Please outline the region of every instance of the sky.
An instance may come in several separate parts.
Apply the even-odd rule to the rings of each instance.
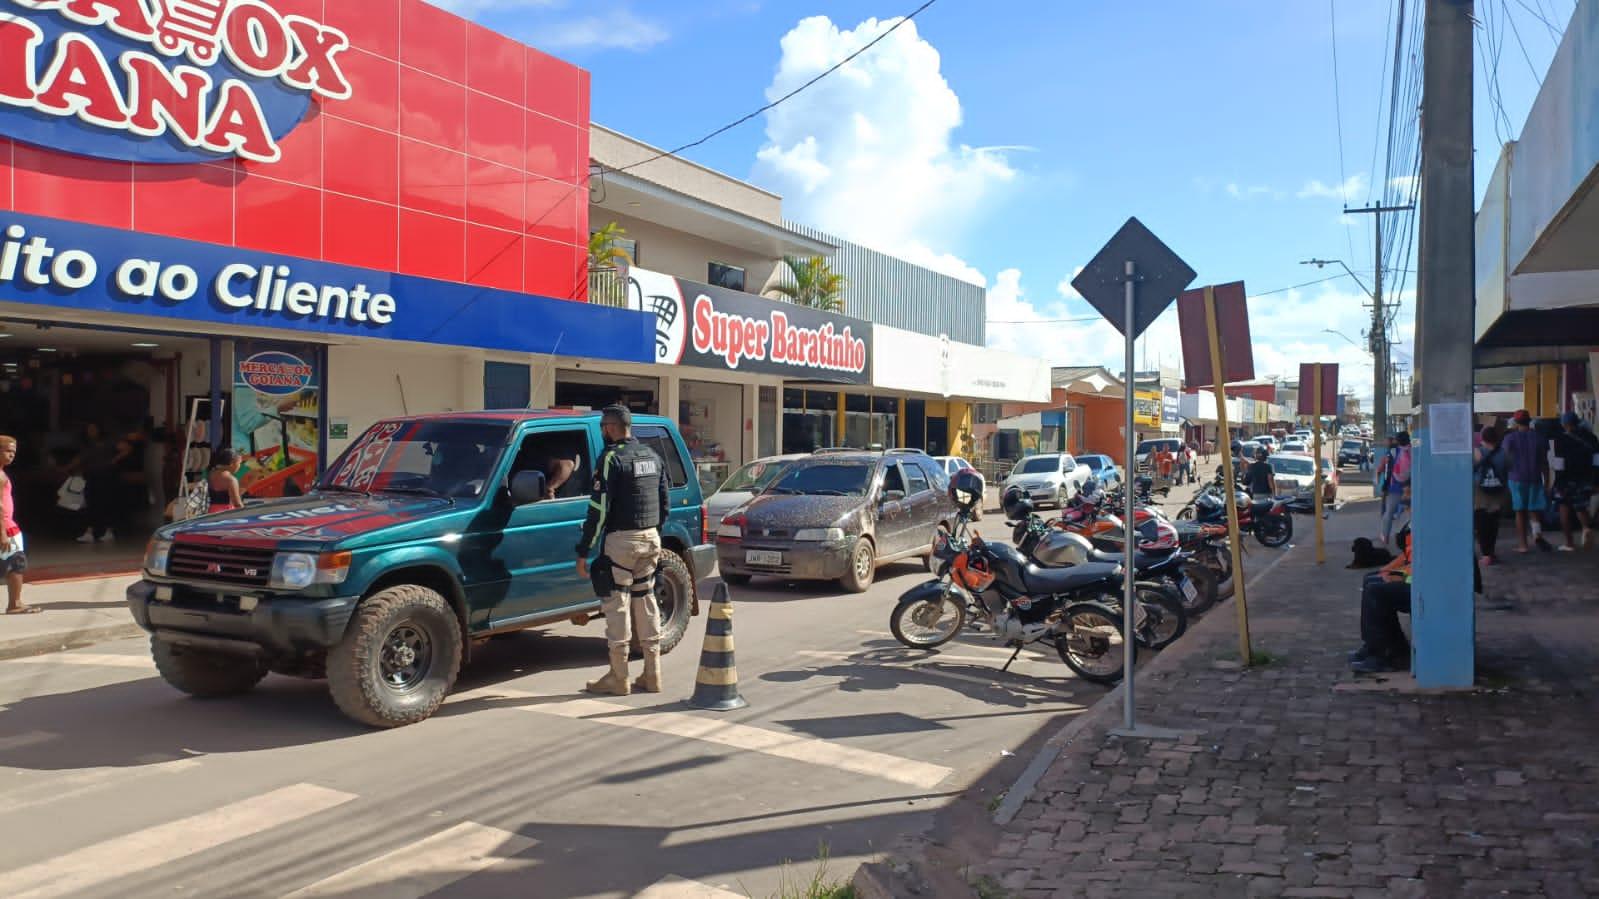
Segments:
[[[1053,365],[1101,364],[1121,372],[1119,336],[1070,287],[1069,281],[1129,216],[1137,216],[1198,272],[1197,284],[1243,280],[1249,290],[1256,374],[1296,376],[1300,361],[1339,362],[1343,386],[1370,401],[1372,361],[1363,348],[1373,265],[1372,216],[1342,213],[1385,193],[1386,130],[1382,118],[1390,91],[1396,3],[1417,10],[1417,0],[1060,0],[1015,6],[975,0],[940,0],[844,67],[780,106],[683,155],[783,195],[785,216],[988,287],[989,346],[1047,359]],[[880,35],[922,0],[616,0],[603,6],[567,0],[445,0],[450,8],[592,71],[594,121],[666,149],[688,143],[776,99]],[[1477,0],[1476,175],[1479,199],[1506,137],[1519,133],[1575,0]],[[1141,343],[1139,366],[1178,366],[1181,341],[1174,307],[1152,326]],[[1406,366],[1412,359],[1414,274],[1389,273],[1389,296],[1400,285],[1395,360]],[[1360,285],[1340,268],[1302,265],[1309,258],[1341,260],[1357,273]]]

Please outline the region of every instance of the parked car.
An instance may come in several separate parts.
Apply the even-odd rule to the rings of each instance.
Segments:
[[[1241,441],[1242,451],[1242,457],[1247,461],[1254,461],[1257,450],[1263,448],[1263,444],[1254,439]]]
[[[1314,435],[1313,431],[1307,428],[1302,428],[1294,431],[1291,436],[1291,439],[1297,439],[1306,444],[1312,443],[1314,439]]]
[[[850,592],[864,592],[872,583],[876,566],[903,559],[930,556],[937,529],[953,523],[956,509],[947,494],[943,465],[918,450],[862,451],[824,451],[793,461],[783,475],[719,524],[716,548],[723,580],[737,586],[760,574],[795,580],[837,580]]]
[[[1077,495],[1092,473],[1089,467],[1078,463],[1072,455],[1063,453],[1050,453],[1026,457],[1017,462],[1003,486],[1004,491],[1017,486],[1027,492],[1035,506],[1062,505]]]
[[[1337,465],[1360,465],[1363,458],[1367,458],[1370,452],[1369,445],[1363,440],[1355,438],[1346,438],[1341,441],[1337,454]]]
[[[1135,453],[1135,468],[1142,470],[1147,466],[1151,454],[1163,449],[1168,452],[1175,454],[1182,445],[1182,441],[1176,438],[1152,438],[1141,441],[1137,446]]]
[[[1279,443],[1276,437],[1270,434],[1263,434],[1253,439],[1257,444],[1266,448],[1269,453],[1274,453],[1278,451]]]
[[[588,578],[577,574],[573,553],[587,512],[593,465],[603,447],[599,412],[518,410],[414,416],[378,422],[357,439],[303,497],[279,500],[172,524],[157,531],[148,548],[142,579],[126,590],[135,621],[150,633],[156,669],[175,688],[204,699],[248,692],[268,673],[326,679],[334,701],[347,716],[371,726],[388,727],[419,722],[437,710],[478,643],[489,636],[590,615],[601,607]],[[633,433],[665,461],[670,501],[656,586],[661,612],[663,653],[679,644],[697,607],[696,583],[711,573],[716,550],[705,540],[702,497],[683,441],[671,419],[635,415]]]
[[[1315,460],[1310,455],[1283,453],[1274,454],[1268,461],[1274,471],[1278,495],[1293,495],[1302,500],[1311,500],[1314,496],[1314,486]],[[1326,504],[1337,501],[1338,472],[1331,462],[1322,459],[1324,483],[1323,497]]]
[[[1297,438],[1290,438],[1284,442],[1279,452],[1285,453],[1304,454],[1309,454],[1312,452],[1311,445],[1305,440]]]
[[[743,466],[705,500],[708,539],[714,539],[721,520],[763,490],[786,470],[794,459],[805,458],[807,454],[791,454],[758,459]]]
[[[1119,486],[1123,481],[1123,476],[1120,468],[1109,455],[1102,454],[1088,454],[1075,457],[1079,464],[1087,467],[1095,478],[1107,489],[1113,489]]]
[[[976,469],[973,465],[964,458],[952,456],[938,456],[932,458],[942,466],[946,477],[951,477],[963,469]]]

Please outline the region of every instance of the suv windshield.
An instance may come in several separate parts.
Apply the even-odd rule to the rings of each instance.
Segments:
[[[502,422],[430,420],[381,422],[371,427],[339,457],[317,485],[318,489],[363,492],[417,493],[452,498],[480,496],[507,442],[510,425]]]
[[[1357,440],[1344,440],[1341,446],[1341,450],[1346,451],[1353,451],[1357,452],[1363,449],[1363,444]]]
[[[1060,465],[1060,456],[1048,455],[1050,456],[1036,456],[1023,460],[1016,468],[1016,472],[1024,474],[1039,473],[1054,473],[1059,471]]]
[[[788,461],[766,460],[757,460],[746,465],[737,471],[719,488],[718,492],[742,492],[759,493],[786,471],[793,462]]]
[[[824,463],[798,464],[790,468],[775,482],[768,487],[767,492],[780,494],[835,495],[865,495],[873,468],[867,463],[833,462]]]
[[[1142,455],[1163,449],[1175,452],[1178,446],[1178,441],[1174,439],[1145,440],[1139,444],[1137,450],[1137,455]]]

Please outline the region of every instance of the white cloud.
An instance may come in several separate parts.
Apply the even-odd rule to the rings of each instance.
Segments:
[[[1064,278],[1057,284],[1056,291],[1064,300],[1084,300],[1082,296],[1073,285],[1073,281],[1084,271],[1084,266],[1077,266],[1069,277]]]
[[[531,31],[532,41],[535,45],[554,50],[607,49],[643,50],[668,40],[669,34],[661,24],[641,17],[625,8],[609,9],[604,15],[593,15],[534,27]],[[516,0],[487,0],[487,2],[511,3]]]
[[[756,171],[763,181],[784,194],[786,216],[977,284],[987,282],[972,266],[940,249],[954,245],[1017,175],[1004,154],[1018,148],[974,147],[956,143],[954,135],[962,120],[960,100],[941,73],[939,53],[908,22],[842,69],[766,114],[766,142],[757,155]],[[834,65],[892,27],[897,20],[868,19],[853,29],[841,29],[824,15],[802,20],[781,39],[781,56],[766,98],[774,101]]]
[[[1366,190],[1367,178],[1363,173],[1357,173],[1341,183],[1334,183],[1330,185],[1315,179],[1307,182],[1296,195],[1300,198],[1324,198],[1337,199],[1346,204],[1352,202],[1355,197]]]

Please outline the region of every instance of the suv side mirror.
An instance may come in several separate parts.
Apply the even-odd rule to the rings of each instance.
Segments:
[[[514,504],[520,506],[536,503],[546,499],[547,479],[544,473],[538,470],[525,470],[516,473],[511,480],[509,491]]]

